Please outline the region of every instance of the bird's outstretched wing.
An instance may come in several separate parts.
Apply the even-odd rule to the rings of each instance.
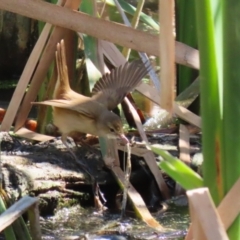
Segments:
[[[136,87],[140,82],[144,76],[148,73],[150,65],[145,64],[140,60],[136,60],[132,62],[128,62],[121,66],[113,70],[112,70],[110,74],[105,74],[95,85],[92,91],[93,95],[92,97],[95,101],[99,102],[105,106],[110,110],[114,109],[117,105],[123,101],[124,97]]]

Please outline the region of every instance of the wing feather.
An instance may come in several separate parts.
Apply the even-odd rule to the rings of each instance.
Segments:
[[[92,119],[96,118],[100,113],[102,110],[102,105],[99,103],[88,97],[86,97],[82,96],[81,98],[72,100],[66,100],[58,99],[48,100],[40,102],[32,102],[33,105],[43,105],[55,107],[73,111],[77,112],[86,116]]]
[[[114,109],[118,104],[122,102],[125,96],[130,92],[139,84],[142,79],[148,72],[150,68],[150,63],[147,64],[142,62],[141,60],[136,60],[130,63],[128,62],[113,70],[109,73],[105,74],[95,85],[92,92],[93,94],[93,99],[100,102],[104,105],[110,110]]]

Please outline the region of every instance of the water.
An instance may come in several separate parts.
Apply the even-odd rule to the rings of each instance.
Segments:
[[[69,239],[74,239],[107,240],[120,239],[118,240],[131,239],[144,239],[148,240],[161,239],[177,240],[184,239],[189,223],[189,217],[187,207],[178,207],[170,206],[167,212],[154,214],[154,216],[163,226],[166,230],[163,232],[158,232],[148,226],[140,220],[128,217],[122,220],[120,218],[120,213],[112,213],[107,211],[103,213],[99,213],[95,211],[92,208],[84,209],[79,206],[77,206],[70,208],[65,208],[57,212],[55,216],[46,218],[41,221],[43,235],[43,239],[47,240],[52,239],[56,240]]]

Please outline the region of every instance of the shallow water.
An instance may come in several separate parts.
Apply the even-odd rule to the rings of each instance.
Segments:
[[[122,220],[120,218],[120,213],[111,213],[107,211],[103,213],[99,213],[95,211],[92,208],[86,209],[77,206],[69,209],[65,208],[57,212],[55,216],[42,219],[42,227],[43,239],[47,240],[52,239],[57,240],[68,239],[74,240],[72,239],[110,240],[119,239],[117,240],[132,239],[144,239],[148,240],[161,239],[177,240],[184,239],[189,223],[188,207],[170,207],[165,213],[154,214],[154,218],[162,224],[165,229],[165,232],[158,232],[148,226],[140,220],[128,217]]]

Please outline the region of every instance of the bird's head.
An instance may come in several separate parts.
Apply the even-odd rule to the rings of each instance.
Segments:
[[[128,141],[128,140],[124,134],[123,129],[123,125],[121,120],[119,116],[118,117],[115,113],[108,111],[104,111],[99,118],[97,122],[98,131],[101,133],[100,136],[107,136],[111,138],[111,137],[113,138],[120,137],[123,142],[127,143]]]

